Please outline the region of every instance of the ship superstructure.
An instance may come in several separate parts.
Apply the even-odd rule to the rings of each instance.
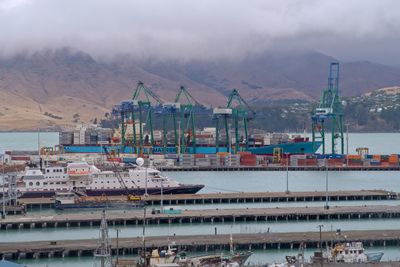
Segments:
[[[28,168],[21,174],[17,180],[17,189],[22,198],[31,197],[47,197],[54,196],[56,192],[68,192],[73,191],[79,194],[91,196],[112,195],[124,195],[126,189],[122,188],[117,176],[117,173],[113,171],[101,170],[96,167],[85,162],[78,162],[76,163],[70,163],[66,166],[59,166],[47,167],[42,170],[35,168]],[[120,172],[121,177],[123,178],[129,192],[134,195],[143,195],[144,193],[153,194],[160,194],[162,187],[164,194],[181,193],[195,193],[202,189],[205,185],[196,185],[182,184],[164,175],[156,169],[136,166],[136,167]]]

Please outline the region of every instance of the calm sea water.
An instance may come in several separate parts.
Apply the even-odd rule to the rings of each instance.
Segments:
[[[286,191],[286,172],[171,172],[166,174],[182,183],[202,183],[206,186],[201,192]],[[317,231],[317,222],[283,222],[275,223],[249,222],[247,223],[225,224],[204,224],[161,226],[149,226],[148,235],[162,235],[213,234],[216,226],[219,233],[250,233],[265,232],[269,228],[273,232],[308,231]],[[328,172],[329,190],[345,190],[382,189],[400,192],[400,177],[399,172]],[[12,230],[0,232],[0,242],[93,238],[98,238],[98,229],[94,228],[83,227],[66,229],[59,228],[56,232],[54,229]],[[356,147],[369,147],[371,154],[391,154],[400,152],[400,134],[394,133],[372,134],[349,134],[349,153],[355,153]],[[398,220],[394,219],[384,220],[337,220],[323,221],[326,231],[339,228],[343,230],[398,229]],[[289,172],[289,191],[317,191],[325,190],[325,172]],[[7,150],[38,150],[38,133],[0,133],[0,148]],[[93,258],[89,257],[80,258],[27,260],[22,261],[30,266],[93,266]],[[282,261],[285,255],[297,254],[297,251],[283,250],[268,250],[266,251],[258,251],[249,259],[253,263]],[[252,204],[224,205],[188,206],[184,208],[219,208],[276,206],[323,205],[319,203],[284,203],[262,204]],[[40,133],[40,146],[55,146],[58,142],[58,133]],[[385,250],[384,258],[393,260],[398,259],[400,254],[398,248],[375,248],[370,251]],[[133,226],[122,227],[121,237],[140,236],[142,228]],[[373,205],[380,204],[380,202],[358,202],[347,202],[346,205]],[[400,201],[387,201],[383,204],[398,205]],[[111,228],[110,235],[115,237],[115,230]],[[332,201],[331,205],[341,205],[341,203]],[[307,256],[311,255],[312,251],[307,251]],[[51,213],[54,211],[43,211],[43,213]]]
[[[5,150],[5,151],[9,150],[38,151],[38,143],[42,147],[53,147],[59,143],[59,133],[57,132],[0,132],[0,149]]]

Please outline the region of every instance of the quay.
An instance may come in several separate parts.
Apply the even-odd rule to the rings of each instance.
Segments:
[[[142,225],[145,219],[146,224],[173,224],[196,223],[221,223],[228,222],[232,223],[239,222],[258,222],[281,221],[312,221],[338,219],[369,219],[376,218],[380,219],[385,218],[400,218],[400,206],[377,205],[369,206],[365,205],[363,206],[332,206],[328,209],[322,207],[291,207],[231,209],[184,210],[180,213],[175,214],[159,213],[153,214],[148,211],[144,220],[144,212],[143,209],[119,211],[107,211],[107,219],[109,224],[114,226],[121,225]],[[10,216],[5,219],[0,220],[0,230],[15,229],[23,229],[69,227],[76,227],[87,226],[91,227],[100,225],[101,217],[101,212],[92,211],[85,213],[68,213],[46,216],[34,215],[36,216]]]
[[[9,205],[5,206],[5,211],[7,215],[21,215],[26,213],[27,211],[26,206],[22,204],[23,205]],[[0,214],[2,214],[2,210],[0,210]]]
[[[286,171],[287,169],[290,171],[326,171],[326,166],[295,166],[275,165],[269,165],[267,166],[156,166],[161,171],[169,172],[190,171]],[[329,166],[328,171],[400,171],[400,165],[398,166]]]
[[[326,192],[320,191],[309,192],[305,191],[306,192],[249,192],[227,193],[190,194],[163,195],[162,201],[164,205],[212,204],[223,204],[246,203],[259,203],[282,202],[311,202],[326,201]],[[362,190],[358,191],[332,191],[328,192],[329,201],[350,201],[379,200],[394,200],[399,198],[398,193],[384,190]],[[152,195],[145,198],[145,201],[150,205],[161,205],[161,195]]]
[[[216,204],[254,203],[287,202],[314,202],[326,200],[326,192],[318,191],[312,191],[310,192],[246,192],[224,193],[190,194],[164,194],[162,199],[163,205],[193,205]],[[383,190],[361,190],[359,191],[329,191],[328,194],[329,201],[352,201],[383,200],[395,200],[399,198],[399,194],[395,192]],[[54,199],[50,198],[23,198],[19,200],[30,210],[34,209],[53,208],[54,204]],[[143,198],[149,205],[161,205],[161,195],[150,195]],[[108,196],[109,200],[123,201],[126,200],[126,196]]]
[[[0,243],[0,258],[12,259],[33,258],[43,258],[77,256],[92,256],[98,244],[98,239],[87,239],[83,240],[38,241],[30,242]],[[307,248],[319,248],[320,238],[319,232],[303,232],[279,233],[263,232],[265,233],[245,234],[232,234],[235,250],[282,249],[297,249],[301,243]],[[216,251],[229,250],[230,239],[230,235],[211,235],[173,236],[170,237],[162,236],[146,237],[146,249],[165,247],[174,241],[179,251]],[[323,246],[337,242],[344,242],[359,241],[363,242],[364,246],[400,246],[400,230],[366,230],[364,231],[357,231],[343,232],[339,235],[335,232],[322,232],[321,239]],[[118,238],[118,255],[137,255],[143,244],[142,237],[134,237],[130,238]],[[117,251],[117,239],[110,239],[111,243],[112,253],[115,255]]]

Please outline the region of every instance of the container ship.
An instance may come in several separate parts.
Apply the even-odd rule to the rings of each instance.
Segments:
[[[321,142],[311,142],[308,137],[303,137],[299,135],[295,135],[291,136],[285,133],[256,133],[249,135],[248,146],[244,145],[243,141],[239,140],[237,147],[235,137],[229,139],[230,143],[227,144],[225,136],[221,134],[218,148],[216,145],[216,135],[215,128],[205,128],[195,133],[196,141],[196,146],[189,142],[183,142],[183,144],[177,144],[170,131],[167,135],[167,144],[164,146],[162,142],[163,138],[162,131],[153,131],[154,145],[149,144],[150,136],[145,134],[144,143],[141,151],[139,151],[138,145],[133,145],[133,134],[128,131],[126,135],[128,145],[122,145],[119,133],[110,129],[94,127],[81,127],[73,131],[68,131],[60,132],[59,143],[62,147],[63,152],[68,153],[103,153],[105,145],[109,151],[127,154],[178,154],[180,149],[185,148],[183,153],[192,154],[215,154],[221,152],[233,153],[242,152],[249,152],[256,155],[271,155],[278,151],[282,154],[314,154],[321,147]],[[182,140],[191,140],[186,135]]]
[[[70,163],[66,166],[55,166],[47,167],[42,170],[38,168],[28,168],[20,175],[16,178],[16,189],[21,198],[52,197],[58,192],[74,192],[81,195],[92,196],[115,196],[127,194],[135,195],[154,194],[160,194],[162,189],[164,194],[195,194],[205,186],[198,184],[182,184],[164,175],[159,171],[153,168],[148,168],[136,166],[127,170],[121,172],[101,170],[96,167],[85,162]],[[119,180],[119,176],[123,179],[127,189],[122,188]],[[6,181],[4,191],[7,193],[9,187]],[[0,186],[0,192],[4,192]]]

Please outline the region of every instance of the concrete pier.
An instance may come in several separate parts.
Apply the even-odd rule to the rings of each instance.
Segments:
[[[302,221],[332,219],[349,219],[394,218],[400,218],[400,206],[377,205],[371,206],[331,206],[330,209],[325,209],[321,204],[321,207],[291,207],[231,209],[184,210],[179,214],[151,214],[149,211],[146,220],[146,224],[170,224],[199,223],[236,222],[275,221]],[[89,213],[72,213],[47,216],[22,216],[8,217],[0,222],[0,230],[13,229],[29,229],[47,227],[65,227],[96,226],[100,224],[101,217],[99,212],[94,211]],[[137,210],[117,211],[107,211],[107,219],[110,225],[139,225],[143,223],[143,211],[140,209]]]
[[[279,165],[269,165],[267,166],[159,166],[158,169],[162,171],[174,172],[175,171],[286,171],[287,167]],[[396,171],[400,170],[400,166],[347,166],[329,166],[328,169],[330,171]],[[289,166],[289,171],[326,171],[326,166]]]
[[[36,241],[32,242],[4,243],[0,243],[0,258],[18,259],[19,258],[37,258],[79,256],[92,256],[97,244],[97,239],[87,239],[85,240]],[[302,242],[307,248],[317,248],[319,241],[319,232],[296,232],[294,233],[267,233],[245,234],[233,234],[234,245],[237,250],[260,249],[297,249]],[[150,237],[146,237],[146,248],[159,248],[166,247],[168,243],[174,241],[180,251],[198,251],[229,250],[230,235],[195,235],[193,236],[175,236],[171,237],[169,242],[166,236]],[[367,231],[358,231],[344,232],[338,237],[335,232],[322,232],[322,241],[324,245],[334,242],[339,242],[362,241],[365,247],[372,246],[400,246],[400,230],[369,230]],[[132,238],[119,238],[119,249],[127,252],[127,254],[137,254],[143,245],[141,236]],[[112,239],[112,250],[115,255],[116,249],[116,239]]]
[[[248,192],[226,193],[191,194],[163,194],[163,205],[187,205],[220,204],[243,203],[293,202],[308,202],[325,201],[326,196],[326,192],[318,191],[313,191],[309,192],[291,192],[287,193],[283,192]],[[329,201],[351,201],[382,200],[389,200],[398,199],[399,194],[396,192],[381,190],[363,190],[359,191],[332,191],[328,192]],[[24,203],[28,209],[39,208],[39,209],[48,208],[52,208],[54,204],[54,200],[50,198],[21,198],[20,202]],[[145,198],[148,205],[161,205],[161,195],[150,195]],[[122,201],[126,200],[126,196],[109,196],[108,199],[111,200]]]

